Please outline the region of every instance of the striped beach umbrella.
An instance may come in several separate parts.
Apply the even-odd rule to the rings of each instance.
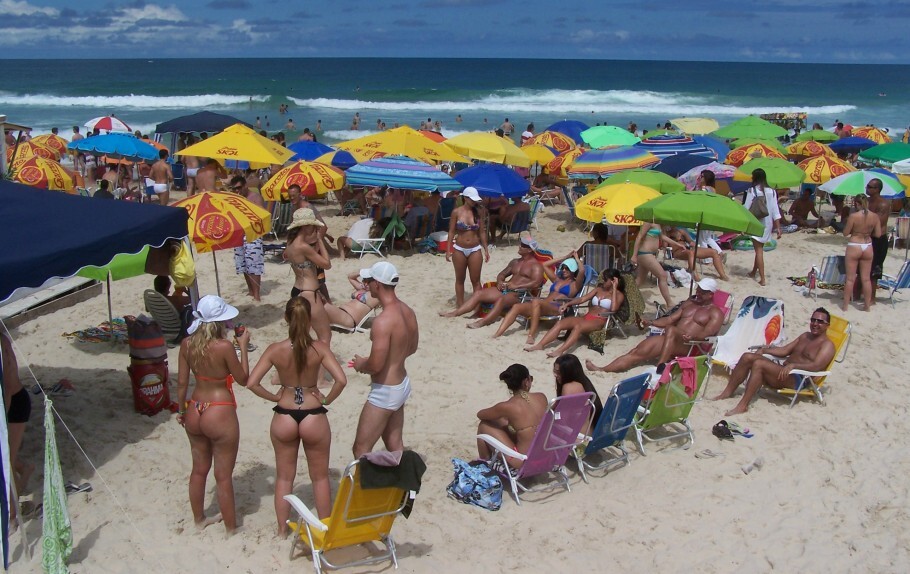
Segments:
[[[892,139],[888,133],[881,129],[873,126],[865,126],[852,129],[852,136],[869,139],[879,144],[891,143]]]
[[[729,165],[740,166],[752,159],[762,157],[769,158],[786,159],[785,155],[773,148],[760,143],[741,146],[732,150],[727,156],[724,162]]]
[[[662,136],[649,137],[633,145],[638,148],[645,150],[662,159],[671,155],[682,154],[693,154],[717,159],[716,153],[711,149],[699,143],[695,142],[692,138],[685,136],[662,135]]]
[[[525,146],[536,144],[547,146],[555,150],[558,155],[576,148],[576,143],[572,138],[562,133],[553,131],[544,131],[527,140],[524,145]]]
[[[570,178],[589,179],[606,176],[623,170],[649,167],[660,163],[660,158],[644,150],[631,146],[611,146],[586,152],[579,156],[567,171]]]
[[[882,197],[893,199],[903,197],[905,187],[896,176],[884,174],[874,169],[850,172],[830,180],[819,187],[820,190],[839,195],[860,195],[865,194],[866,186],[872,179],[878,179],[883,183]]]
[[[104,116],[94,118],[86,122],[84,126],[92,130],[96,129],[100,130],[104,130],[108,132],[130,132],[133,130],[124,122],[114,116]]]
[[[402,156],[386,156],[363,162],[348,169],[345,175],[349,185],[377,186],[385,185],[398,189],[406,189],[430,192],[434,191],[447,192],[462,189],[462,184],[443,172],[424,162]]]
[[[853,166],[846,162],[835,157],[824,156],[810,157],[796,165],[806,173],[805,183],[810,183],[819,185],[837,177],[856,170]]]

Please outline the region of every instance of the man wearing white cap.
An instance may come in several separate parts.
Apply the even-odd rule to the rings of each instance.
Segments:
[[[394,290],[400,280],[396,267],[387,261],[379,261],[369,268],[360,270],[360,276],[372,295],[380,301],[384,311],[373,321],[370,337],[372,345],[369,357],[355,356],[351,364],[356,371],[371,375],[371,389],[359,419],[353,450],[356,459],[370,452],[381,437],[387,450],[391,452],[403,450],[404,405],[411,392],[409,378],[405,366],[406,359],[415,353],[418,347],[418,325],[415,312],[398,298]]]
[[[586,360],[586,367],[591,371],[622,372],[642,363],[655,360],[660,364],[671,360],[676,357],[687,355],[690,349],[688,342],[702,340],[708,337],[717,335],[724,321],[723,311],[713,304],[713,297],[718,288],[716,280],[708,277],[696,283],[696,294],[681,304],[673,314],[654,320],[642,320],[644,326],[652,326],[665,329],[664,334],[646,338],[628,353],[617,358],[604,367],[596,367],[592,361]]]

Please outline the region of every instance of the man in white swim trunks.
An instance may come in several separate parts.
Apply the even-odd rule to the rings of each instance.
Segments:
[[[160,205],[168,205],[170,187],[174,179],[171,167],[167,162],[168,154],[168,150],[159,150],[159,160],[153,164],[149,175],[154,182],[153,187],[155,194],[158,196]]]
[[[379,261],[369,268],[360,270],[360,275],[370,291],[371,295],[379,300],[383,310],[373,322],[370,336],[372,344],[368,358],[356,355],[351,364],[355,371],[371,375],[371,390],[360,415],[353,447],[354,458],[358,458],[372,451],[377,441],[382,438],[385,448],[390,452],[403,450],[404,405],[410,393],[410,384],[404,361],[416,352],[418,345],[418,325],[415,312],[398,298],[394,289],[400,280],[396,267],[387,261]]]

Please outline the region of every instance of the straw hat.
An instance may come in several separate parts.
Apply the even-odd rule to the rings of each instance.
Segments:
[[[287,230],[291,230],[303,226],[310,226],[325,227],[325,224],[317,219],[313,210],[309,208],[302,208],[295,211],[293,214],[292,222],[287,226]]]

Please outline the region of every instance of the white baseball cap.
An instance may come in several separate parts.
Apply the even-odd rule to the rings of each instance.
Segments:
[[[399,274],[396,267],[388,261],[379,261],[369,268],[361,269],[359,274],[362,279],[372,279],[386,285],[394,286],[398,284],[399,280]]]
[[[711,278],[706,277],[697,282],[696,283],[697,288],[705,291],[709,291],[713,293],[718,290],[718,284],[716,280]]]
[[[187,334],[192,334],[204,323],[209,323],[229,320],[235,318],[239,313],[238,309],[228,304],[221,297],[214,295],[208,295],[201,298],[198,303],[197,309],[193,312],[194,320],[187,329]]]
[[[464,188],[460,196],[468,198],[476,202],[481,202],[482,200],[476,188],[471,186]]]

